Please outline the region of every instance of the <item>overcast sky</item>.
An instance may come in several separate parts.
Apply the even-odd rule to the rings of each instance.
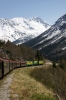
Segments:
[[[66,0],[0,0],[0,18],[4,18],[9,19],[16,17],[19,17],[30,18],[38,16],[39,17],[51,25],[54,24],[57,19],[66,13]]]

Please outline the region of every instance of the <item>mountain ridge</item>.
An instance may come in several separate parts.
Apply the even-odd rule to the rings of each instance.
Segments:
[[[37,36],[46,30],[50,27],[50,25],[46,23],[44,22],[44,24],[39,21],[42,20],[43,21],[42,19],[38,17],[39,22],[36,21],[37,20],[37,16],[36,19],[36,20],[35,19],[31,19],[19,18],[6,19],[2,18],[0,20],[0,31],[1,35],[0,33],[0,39],[8,41],[6,40],[10,40],[12,42],[17,40],[21,40],[21,43],[33,38]],[[45,25],[47,24],[47,28]]]
[[[36,48],[40,50],[44,56],[51,60],[56,59],[61,57],[59,56],[63,57],[61,56],[65,56],[66,52],[65,53],[66,47],[66,14],[62,16],[50,27],[50,28],[35,38],[30,41],[29,41],[25,43],[24,44],[33,48]]]

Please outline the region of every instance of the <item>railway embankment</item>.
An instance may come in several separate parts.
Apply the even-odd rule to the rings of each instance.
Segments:
[[[10,91],[11,89],[10,94],[10,99],[13,100],[57,100],[54,96],[54,94],[52,90],[51,89],[47,89],[43,84],[37,81],[33,78],[30,76],[31,71],[37,66],[33,66],[35,67],[28,67],[16,69],[12,72],[14,73],[12,84],[11,82]]]
[[[36,69],[36,66],[33,67],[33,66],[31,67],[26,67],[14,69],[13,71],[6,76],[5,76],[3,80],[0,80],[0,84],[1,82],[0,87],[0,100],[59,100],[55,98],[54,94],[52,89],[48,89],[45,85],[38,81],[33,78],[30,74],[35,67]],[[37,66],[39,68],[42,66]]]

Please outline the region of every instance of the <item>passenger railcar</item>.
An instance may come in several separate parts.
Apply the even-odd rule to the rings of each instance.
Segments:
[[[28,66],[32,66],[39,65],[43,65],[43,61],[35,61],[37,60],[33,61],[15,61],[7,60],[0,58],[0,78],[2,78],[11,71],[16,68]]]

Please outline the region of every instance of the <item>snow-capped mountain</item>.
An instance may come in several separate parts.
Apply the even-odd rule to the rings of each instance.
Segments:
[[[20,43],[22,43],[39,35],[43,32],[47,30],[50,26],[49,24],[48,24],[38,17],[34,17],[36,18],[27,19],[23,18],[17,18],[9,19],[5,19],[1,18],[0,21],[0,39],[5,40],[5,41],[10,40],[11,42],[16,41],[18,41],[18,45]]]
[[[66,14],[64,15],[57,20],[54,25],[51,26],[48,30],[44,32],[40,35],[34,39],[33,39],[30,41],[29,41],[26,43],[25,44],[35,48],[37,48],[42,51],[43,55],[47,57],[50,57],[51,59],[51,55],[55,56],[57,54],[61,55],[59,54],[60,52],[62,56],[63,55],[62,51],[63,53],[66,49]]]

